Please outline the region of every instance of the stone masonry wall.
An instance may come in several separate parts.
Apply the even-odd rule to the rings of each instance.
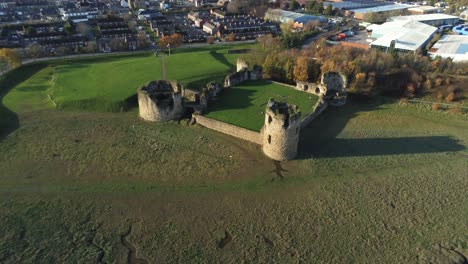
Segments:
[[[262,137],[260,133],[243,128],[216,120],[200,115],[194,114],[193,113],[192,117],[196,122],[198,124],[213,130],[235,137],[257,144],[262,144]]]
[[[328,107],[328,103],[321,97],[314,107],[314,111],[306,116],[305,116],[303,120],[301,121],[300,126],[301,129],[305,127],[309,124],[320,114]]]

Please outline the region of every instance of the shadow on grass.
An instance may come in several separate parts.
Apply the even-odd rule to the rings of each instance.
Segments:
[[[233,69],[235,68],[235,65],[234,65],[228,61],[224,55],[219,53],[216,51],[211,50],[209,53],[214,59],[228,67],[228,68]]]
[[[0,141],[4,139],[8,135],[14,131],[19,127],[19,120],[17,114],[6,107],[3,103],[3,99],[8,92],[16,86],[22,82],[26,80],[45,67],[47,65],[40,63],[36,64],[32,64],[20,67],[0,77]]]
[[[379,109],[379,102],[374,103],[362,97],[350,96],[348,102],[345,106],[338,108],[331,107],[326,110],[319,116],[308,126],[302,130],[301,129],[298,159],[307,159],[311,157],[318,158],[350,157],[359,156],[390,155],[412,154],[425,153],[450,152],[462,150],[466,148],[456,140],[448,136],[399,137],[387,138],[336,138],[345,127],[349,120],[356,116],[358,112],[367,112]]]
[[[223,93],[214,104],[210,105],[209,109],[209,113],[218,111],[222,110],[235,109],[242,109],[250,107],[253,105],[250,101],[245,99],[250,98],[255,94],[254,90],[239,89],[233,88],[227,88],[229,89],[224,89]]]

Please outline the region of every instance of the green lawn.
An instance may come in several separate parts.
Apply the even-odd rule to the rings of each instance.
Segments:
[[[41,69],[28,79],[16,86],[3,100],[5,106],[16,112],[25,112],[54,107],[48,96],[53,99],[59,108],[93,111],[120,111],[125,100],[134,95],[138,87],[152,80],[161,79],[161,56],[156,57],[151,53],[130,56],[115,56],[86,59],[77,59],[42,63]],[[173,80],[178,80],[190,88],[197,89],[214,80],[222,81],[226,75],[235,68],[237,54],[228,54],[227,51],[238,46],[217,46],[210,49],[182,49],[169,56],[165,56],[166,68],[166,79]],[[22,71],[31,65],[9,74],[16,75],[21,79]]]
[[[226,90],[214,104],[209,106],[209,110],[208,117],[256,131],[260,131],[262,125],[263,127],[266,104],[271,97],[278,101],[282,101],[297,105],[301,111],[303,119],[307,113],[312,112],[314,106],[318,99],[317,96],[295,90],[289,87],[267,81],[262,80],[260,81],[250,81]]]

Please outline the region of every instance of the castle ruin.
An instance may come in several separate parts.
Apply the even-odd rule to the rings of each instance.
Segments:
[[[260,133],[212,119],[201,114],[208,108],[208,103],[216,98],[222,90],[249,80],[257,80],[262,79],[262,68],[254,65],[253,70],[249,70],[249,66],[244,60],[238,59],[236,72],[225,76],[224,86],[212,81],[199,91],[186,89],[178,81],[168,81],[160,80],[150,82],[138,89],[139,112],[142,119],[154,122],[160,122],[179,119],[187,112],[192,113],[192,122],[223,133],[261,145],[264,154],[274,160],[280,161],[293,159],[297,156],[300,130],[314,120],[328,105],[337,106],[345,104],[346,100],[346,79],[344,75],[334,72],[323,73],[320,83],[312,83],[298,82],[295,89],[319,95],[319,99],[312,113],[307,115],[301,121],[301,113],[298,107],[284,102],[278,102],[271,98],[267,103],[264,124]]]

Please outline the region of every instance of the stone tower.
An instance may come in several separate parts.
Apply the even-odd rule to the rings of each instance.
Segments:
[[[265,122],[262,130],[263,136],[262,148],[265,155],[275,160],[281,161],[294,159],[297,154],[300,126],[300,121],[301,113],[296,105],[292,105],[282,102],[276,102],[272,99],[270,99],[267,104],[265,116]]]
[[[139,111],[140,117],[147,121],[158,122],[167,121],[177,119],[183,115],[184,111],[182,103],[183,98],[182,93],[183,87],[179,82],[173,81],[157,80],[159,81],[152,81],[138,89],[137,93],[138,97]]]

